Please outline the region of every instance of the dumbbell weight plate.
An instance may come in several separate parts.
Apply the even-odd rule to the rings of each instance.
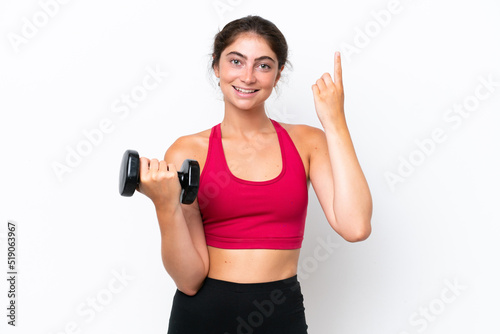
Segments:
[[[199,187],[200,175],[200,169],[199,164],[196,160],[186,159],[181,166],[181,170],[178,174],[181,185],[181,203],[185,204],[189,204],[193,203],[197,196]]]
[[[127,150],[124,154],[122,160],[120,171],[119,180],[119,191],[122,196],[129,197],[133,195],[136,189],[140,179],[139,172],[140,161],[138,152],[133,150]]]

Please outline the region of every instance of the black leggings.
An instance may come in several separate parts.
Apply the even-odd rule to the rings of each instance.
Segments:
[[[189,296],[177,290],[173,302],[167,334],[307,334],[307,327],[303,303],[303,298],[297,276],[283,280],[263,283],[236,283],[207,278],[201,288],[195,296]]]

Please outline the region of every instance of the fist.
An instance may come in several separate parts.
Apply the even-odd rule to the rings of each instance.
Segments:
[[[180,199],[181,187],[178,175],[177,170],[174,164],[168,164],[164,161],[159,161],[155,159],[150,160],[144,157],[140,157],[140,181],[138,191],[150,198],[156,206],[161,206],[166,205],[175,206],[180,204]]]

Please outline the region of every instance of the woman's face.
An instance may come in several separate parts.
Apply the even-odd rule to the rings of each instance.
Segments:
[[[271,94],[274,87],[278,81],[282,70],[278,68],[278,61],[276,55],[269,46],[265,39],[253,33],[242,33],[235,41],[222,51],[218,66],[214,68],[215,74],[220,80],[220,87],[223,94],[225,102],[230,104],[238,109],[245,110],[249,110],[262,107],[267,99]]]

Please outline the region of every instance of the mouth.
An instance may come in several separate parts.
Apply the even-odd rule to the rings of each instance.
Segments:
[[[247,89],[239,87],[233,86],[232,86],[236,91],[236,92],[240,93],[239,95],[249,96],[259,91],[259,89]]]

